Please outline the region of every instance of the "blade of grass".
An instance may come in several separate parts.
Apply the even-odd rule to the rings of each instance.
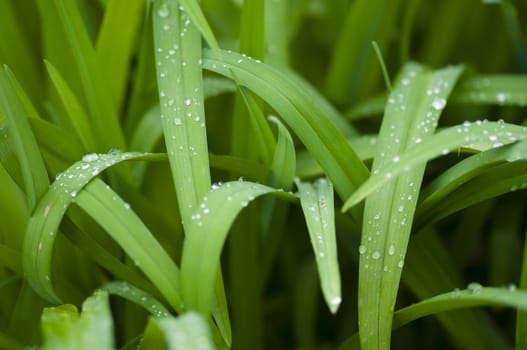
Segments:
[[[527,77],[523,75],[508,75],[502,74],[500,75],[477,75],[463,80],[454,91],[452,97],[452,102],[470,104],[488,104],[518,106],[527,106],[527,94],[526,90],[527,82]]]
[[[105,76],[108,83],[108,89],[118,110],[122,109],[123,100],[125,96],[127,79],[130,71],[129,66],[132,59],[135,43],[135,39],[141,24],[144,14],[146,2],[144,1],[113,0],[108,2],[105,9],[104,16],[97,38],[95,49],[99,67]]]
[[[158,242],[152,235],[148,229],[130,208],[128,204],[118,197],[116,193],[99,180],[94,180],[81,191],[75,199],[75,203],[93,217],[123,249],[133,261],[153,283],[163,295],[174,309],[180,312],[185,308],[180,296],[179,285],[179,269]]]
[[[338,266],[334,216],[333,186],[327,179],[321,178],[313,184],[305,183],[296,178],[295,183],[299,191],[298,194],[307,225],[315,258],[317,265],[321,288],[327,305],[332,313],[336,313],[342,301],[340,281],[340,274]]]
[[[97,148],[91,151],[107,151],[113,148],[119,148],[124,149],[125,144],[123,134],[119,124],[117,109],[112,98],[111,94],[107,92],[105,80],[102,72],[97,64],[97,59],[95,51],[91,43],[85,28],[77,4],[73,1],[69,1],[54,0],[49,2],[42,6],[48,7],[57,14],[60,21],[61,30],[66,40],[68,48],[72,52],[77,71],[81,79],[81,84],[88,106],[90,112],[91,120],[97,140]]]
[[[42,316],[42,329],[44,341],[43,349],[64,350],[73,348],[81,350],[95,349],[110,350],[114,348],[113,331],[113,322],[110,311],[108,293],[99,289],[91,296],[84,301],[80,316],[74,305],[63,305],[56,307],[44,309]]]
[[[55,181],[39,202],[27,225],[23,249],[23,265],[27,280],[38,294],[50,302],[60,303],[60,300],[55,293],[50,279],[52,253],[58,227],[66,210],[83,187],[103,170],[119,162],[132,158],[137,158],[145,155],[140,153],[122,153],[99,154],[92,153],[84,156],[82,161],[76,163],[66,171],[58,175]]]
[[[215,350],[216,348],[213,343],[211,331],[205,319],[200,314],[193,312],[188,312],[176,318],[169,317],[171,318],[152,319],[157,324],[164,334],[169,350],[187,349],[190,350]]]
[[[161,303],[148,293],[142,290],[137,288],[125,281],[114,281],[104,285],[100,288],[112,295],[117,295],[134,303],[142,307],[150,313],[153,317],[158,318],[167,317],[171,315],[162,303]]]
[[[500,122],[494,122],[478,121],[474,123],[466,122],[462,125],[457,126],[445,129],[424,141],[420,141],[382,168],[362,185],[345,203],[343,210],[348,209],[388,182],[394,177],[404,172],[410,167],[422,164],[431,159],[440,155],[444,155],[461,147],[482,151],[512,143],[527,138],[527,129],[521,126]],[[514,148],[514,151],[507,155],[512,160],[518,159],[522,156],[518,148]]]
[[[409,166],[405,170],[404,176],[395,177],[394,181],[389,182],[381,189],[368,197],[365,204],[361,245],[359,249],[360,256],[359,273],[359,327],[362,349],[388,349],[390,342],[392,317],[403,264],[412,224],[419,189],[424,172],[424,166]],[[409,64],[404,67],[390,95],[377,142],[376,154],[372,165],[373,177],[393,163],[399,164],[401,154],[406,150],[410,150],[432,136],[438,121],[439,116],[446,103],[446,99],[462,70],[462,67],[448,67],[441,70],[429,72],[422,67],[414,64]],[[344,211],[352,202],[346,201]]]
[[[313,98],[313,91],[297,79],[290,79],[291,74],[235,53],[220,51],[204,50],[204,68],[229,77],[232,70],[242,83],[262,98],[281,115],[284,120],[298,136],[322,167],[334,185],[341,198],[346,198],[367,178],[368,170],[338,131],[328,117],[333,113],[328,107],[327,103],[320,103],[321,97]]]
[[[270,187],[243,181],[235,181],[216,186],[205,196],[199,210],[194,213],[191,223],[194,234],[189,236],[185,239],[181,265],[181,285],[185,304],[188,308],[197,310],[204,314],[208,314],[211,310],[214,285],[219,266],[221,251],[230,227],[239,212],[258,196],[273,192],[277,193],[281,192]],[[290,197],[290,195],[282,193],[283,196]]]
[[[28,198],[30,208],[34,208],[37,202],[46,191],[49,185],[47,173],[37,143],[29,125],[28,118],[38,118],[37,113],[33,106],[14,76],[6,65],[0,72],[0,107],[8,121],[8,130],[10,139],[14,147],[15,152],[23,174],[25,191]]]
[[[62,127],[75,133],[77,137],[81,140],[86,151],[93,150],[95,149],[95,144],[92,127],[89,119],[84,109],[73,92],[62,77],[59,72],[49,61],[45,60],[46,69],[57,91],[68,114],[68,118],[61,119]]]

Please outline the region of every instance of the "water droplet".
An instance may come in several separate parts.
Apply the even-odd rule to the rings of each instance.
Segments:
[[[404,261],[402,260],[400,260],[397,265],[399,268],[403,268],[404,264]]]
[[[342,300],[341,296],[333,296],[330,300],[330,304],[333,306],[337,306],[341,304]]]
[[[388,251],[389,255],[394,255],[395,251],[395,247],[392,243],[392,246],[391,244]]]
[[[185,105],[189,106],[191,104],[191,100],[189,99],[187,99],[184,101]]]
[[[175,118],[174,120],[174,124],[177,125],[178,125],[178,126],[183,124],[181,119],[179,118]]]
[[[91,152],[93,153],[88,153],[83,156],[82,159],[85,162],[92,162],[98,160],[99,158],[98,154]]]
[[[166,18],[168,17],[170,13],[168,8],[166,4],[162,4],[158,10],[157,12],[158,16],[162,18]]]
[[[467,289],[471,292],[475,294],[478,293],[482,289],[482,285],[476,282],[472,282],[468,284]]]
[[[442,110],[446,105],[446,100],[442,98],[436,97],[435,97],[432,103],[432,107],[436,110]]]
[[[372,254],[372,259],[376,260],[380,258],[381,257],[381,253],[378,251],[374,251]]]
[[[126,209],[130,209],[131,207],[131,205],[129,203],[125,202],[124,205],[125,210]]]
[[[366,253],[367,249],[368,248],[364,245],[360,245],[358,249],[360,254],[361,254],[361,255]]]

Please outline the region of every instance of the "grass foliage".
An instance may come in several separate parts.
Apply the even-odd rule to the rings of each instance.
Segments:
[[[341,349],[527,349],[527,255],[526,234],[527,142],[527,59],[526,4],[520,1],[320,0],[8,0],[0,2],[0,319],[0,349]]]

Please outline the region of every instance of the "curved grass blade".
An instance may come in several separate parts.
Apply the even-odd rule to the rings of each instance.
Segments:
[[[93,349],[110,350],[114,349],[113,330],[113,322],[110,310],[108,294],[107,291],[97,290],[83,302],[81,315],[80,316],[75,306],[68,304],[50,308],[45,308],[42,315],[41,324],[44,341],[43,349],[48,350],[62,350],[73,349],[86,350]]]
[[[511,286],[506,288],[484,287],[477,283],[470,283],[466,290],[456,290],[433,297],[402,309],[395,312],[393,325],[394,329],[398,328],[414,320],[425,316],[462,308],[481,306],[503,306],[516,308],[525,311],[527,310],[527,291],[519,290]]]
[[[169,312],[162,303],[161,303],[148,293],[142,290],[137,288],[125,281],[114,281],[102,286],[101,289],[106,291],[112,295],[117,295],[134,303],[142,307],[146,310],[153,316],[157,318],[166,317],[170,316]]]
[[[214,35],[205,17],[199,6],[198,1],[194,0],[177,0],[181,5],[181,10],[186,12],[194,25],[199,31],[209,46],[214,49],[218,49],[219,47],[216,40]],[[158,16],[164,16],[164,7],[158,10]]]
[[[116,153],[102,154],[91,153],[84,156],[82,160],[76,163],[63,173],[59,174],[53,183],[40,201],[27,225],[23,249],[23,266],[26,277],[33,289],[43,298],[54,303],[60,303],[60,299],[55,293],[51,283],[51,263],[52,253],[57,231],[64,214],[79,192],[94,177],[107,168],[117,163],[130,159],[144,157],[142,153]]]
[[[427,140],[421,140],[399,156],[395,157],[362,185],[345,203],[342,210],[345,211],[365,198],[393,178],[414,166],[424,163],[438,156],[443,155],[460,148],[465,148],[482,151],[501,146],[520,140],[527,139],[527,128],[517,125],[500,122],[494,122],[478,121],[474,123],[466,122],[462,125],[448,128],[443,130]]]
[[[46,191],[49,185],[47,172],[38,146],[29,124],[28,118],[38,118],[37,113],[28,98],[12,73],[6,65],[0,71],[0,108],[7,119],[9,137],[13,146],[23,175],[25,191],[29,201],[30,208],[34,208],[39,199]]]
[[[145,225],[130,208],[129,204],[120,199],[115,192],[101,181],[96,179],[86,186],[76,197],[75,202],[78,205],[100,224],[107,232],[123,249],[132,260],[154,284],[174,309],[180,312],[184,309],[179,290],[179,269]]]
[[[321,287],[326,303],[332,313],[336,313],[341,303],[341,291],[340,274],[338,266],[335,225],[333,190],[333,186],[327,179],[321,178],[313,184],[301,182],[298,178],[294,181],[298,189],[298,194],[307,225],[318,269]]]
[[[206,321],[203,316],[195,312],[188,312],[176,318],[171,317],[169,318],[154,319],[153,321],[157,324],[164,334],[169,350],[178,350],[182,349],[195,350],[213,350],[217,349],[214,345],[211,331]]]
[[[394,315],[393,330],[397,329],[419,318],[444,312],[464,308],[483,306],[503,306],[516,308],[523,311],[527,310],[527,291],[521,290],[517,290],[513,287],[502,288],[490,287],[483,287],[477,283],[471,283],[466,290],[457,290],[441,294],[396,311]],[[354,335],[346,340],[337,350],[346,350],[357,349],[359,345],[358,336]]]
[[[271,174],[269,180],[269,185],[272,187],[281,188],[286,191],[290,191],[296,172],[296,156],[294,144],[292,138],[287,129],[277,117],[269,116],[268,120],[278,126],[278,138],[271,166]]]
[[[190,223],[189,229],[192,233],[186,237],[181,261],[181,281],[182,293],[186,308],[199,311],[206,316],[212,309],[214,287],[220,263],[220,255],[230,227],[239,212],[258,196],[274,192],[282,192],[263,185],[241,181],[235,181],[219,185],[214,185],[212,190],[205,196],[199,210],[195,212]]]
[[[247,57],[235,53],[217,50],[204,50],[204,68],[229,77],[233,71],[242,84],[261,97],[278,112],[284,120],[298,136],[326,172],[341,197],[346,198],[365,180],[368,174],[368,170],[335,127],[330,116],[336,114],[326,102],[321,103],[322,98],[309,87],[296,78],[291,78],[291,74]]]

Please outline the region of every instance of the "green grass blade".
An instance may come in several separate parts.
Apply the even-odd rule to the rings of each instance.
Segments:
[[[205,319],[200,314],[193,312],[188,312],[176,318],[165,318],[154,320],[163,332],[168,345],[168,350],[177,350],[181,349],[196,350],[215,350],[216,348],[213,343],[211,331]]]
[[[527,310],[527,291],[517,289],[510,287],[505,288],[483,287],[477,283],[470,283],[466,290],[456,290],[433,297],[397,311],[394,316],[394,328],[400,327],[418,318],[437,313],[462,308],[481,306],[504,306],[516,308],[524,311]]]
[[[527,347],[527,312],[517,311],[516,328],[516,332],[515,336],[516,342],[516,349],[521,349]],[[527,259],[525,258],[527,250],[527,242],[525,242],[523,248],[523,260],[521,270],[519,288],[523,290],[527,288]]]
[[[111,295],[117,295],[134,303],[142,307],[150,313],[154,317],[158,318],[171,316],[169,312],[162,303],[161,303],[148,293],[142,290],[137,288],[125,281],[114,281],[101,287],[102,290],[107,291]]]
[[[426,202],[420,207],[418,220],[416,224],[420,225],[432,223],[451,214],[467,207],[491,198],[507,193],[524,189],[527,182],[527,176],[525,173],[527,169],[527,162],[523,160],[496,166],[484,172],[457,189],[447,196],[436,197]],[[497,175],[500,177],[500,181],[496,182]]]
[[[452,102],[470,104],[491,104],[498,105],[527,106],[527,77],[523,75],[503,75],[477,75],[463,80],[454,91],[452,97]]]
[[[221,186],[216,185],[204,198],[199,210],[193,215],[190,228],[194,234],[186,237],[181,263],[181,285],[185,304],[187,308],[197,310],[204,314],[208,314],[212,308],[212,298],[220,261],[220,255],[230,227],[239,212],[258,196],[277,191],[269,187],[253,183],[241,181],[227,182]]]
[[[64,172],[58,175],[56,179],[40,201],[27,225],[23,251],[23,266],[27,279],[36,292],[45,299],[51,302],[60,303],[60,299],[56,295],[51,283],[51,261],[54,243],[59,225],[66,210],[84,186],[94,177],[107,168],[115,164],[128,159],[144,156],[140,153],[119,153],[101,154],[91,153],[84,156],[82,160],[76,163]]]
[[[97,59],[95,51],[91,44],[78,8],[76,3],[70,0],[66,1],[52,0],[54,1],[47,1],[42,6],[49,7],[58,17],[60,21],[61,30],[66,39],[68,50],[71,50],[76,68],[81,79],[81,83],[85,98],[87,102],[95,134],[97,137],[97,149],[91,151],[107,151],[113,148],[119,148],[124,149],[125,144],[123,135],[119,123],[117,109],[112,98],[111,94],[107,92],[105,80],[102,72],[97,64]]]
[[[115,241],[119,244],[132,260],[145,274],[153,283],[163,295],[174,309],[181,312],[184,308],[179,289],[179,269],[144,224],[130,208],[128,204],[118,197],[116,193],[99,180],[94,180],[81,191],[74,201],[102,226]]]
[[[295,182],[299,192],[300,201],[307,225],[318,269],[321,287],[326,303],[332,313],[336,313],[342,301],[341,292],[340,274],[338,266],[335,227],[333,188],[332,184],[323,178],[316,181],[314,184],[304,183],[297,179]]]
[[[133,57],[136,37],[143,19],[146,5],[145,1],[111,0],[106,6],[103,21],[99,30],[95,50],[99,65],[108,82],[108,93],[110,93],[116,106],[120,111],[125,95],[130,65]]]
[[[62,128],[75,132],[76,136],[81,140],[86,151],[95,150],[96,144],[94,139],[93,132],[89,119],[84,109],[73,92],[62,77],[58,70],[48,61],[44,60],[49,75],[58,93],[67,112],[69,118],[65,118],[61,119]]]
[[[37,113],[26,95],[7,66],[4,66],[0,73],[0,108],[7,119],[9,136],[22,171],[26,195],[28,196],[29,204],[30,208],[34,208],[37,202],[46,191],[49,185],[47,173],[43,162],[42,157],[34,136],[29,125],[28,118],[38,118]]]
[[[479,121],[474,123],[466,122],[462,125],[448,128],[442,131],[426,140],[422,140],[414,146],[387,164],[363,184],[345,203],[343,210],[348,209],[403,172],[414,166],[422,164],[438,156],[443,155],[461,148],[466,148],[474,150],[483,151],[493,148],[498,147],[527,138],[527,129],[521,126],[500,122],[493,122]],[[508,156],[518,160],[519,153],[517,149]]]
[[[179,9],[178,1],[167,1],[163,0],[154,2],[153,14],[154,38],[156,50],[159,96],[161,107],[161,116],[166,145],[184,227],[188,228],[192,216],[206,192],[210,189],[210,180],[203,100],[201,61],[201,44],[197,30],[190,22],[185,13]],[[186,234],[192,234],[187,229]]]
[[[389,38],[394,29],[395,23],[400,5],[400,1],[377,0],[373,1],[362,0],[351,3],[347,18],[334,48],[325,83],[325,90],[329,96],[340,104],[349,104],[350,101],[354,102],[359,98],[375,89],[380,80],[380,72],[371,47],[372,41],[376,41],[384,52],[387,52]]]
[[[223,51],[205,50],[204,55],[204,68],[231,78],[231,71],[235,73],[240,82],[261,97],[278,112],[284,120],[302,141],[313,156],[323,168],[342,198],[347,198],[367,177],[368,171],[364,165],[332,123],[328,117],[333,113],[326,104],[319,103],[321,97],[313,98],[313,92],[304,84],[300,84],[298,79],[290,79],[290,74],[267,65],[240,55]]]
[[[197,0],[178,0],[181,5],[181,10],[186,12],[188,16],[194,25],[199,31],[209,46],[210,47],[215,49],[219,48],[215,37],[203,13],[200,8]],[[164,13],[165,8],[163,7],[158,10],[158,16],[165,16],[165,11]]]
[[[274,187],[281,188],[287,191],[291,189],[296,170],[296,156],[294,144],[292,138],[287,129],[280,121],[279,119],[271,115],[268,120],[278,126],[278,138],[272,162],[270,179],[269,180],[269,186]]]
[[[403,264],[412,224],[419,189],[424,172],[424,165],[409,166],[404,169],[404,175],[399,176],[377,191],[368,196],[365,204],[360,252],[359,277],[359,329],[362,349],[388,349],[390,342],[392,317]],[[462,70],[462,67],[449,67],[436,71],[429,72],[422,67],[414,64],[409,64],[403,68],[389,98],[377,143],[376,153],[372,167],[372,178],[392,164],[399,164],[401,155],[410,150],[432,136],[447,98]],[[352,201],[347,201],[343,209],[347,209]],[[356,197],[362,186],[352,197]]]
[[[42,329],[44,341],[43,349],[49,350],[74,349],[84,350],[93,349],[110,350],[114,349],[113,330],[113,322],[110,311],[108,293],[99,289],[91,296],[84,301],[82,308],[82,313],[79,315],[76,309],[73,305],[63,305],[56,307],[44,309],[42,316]]]

